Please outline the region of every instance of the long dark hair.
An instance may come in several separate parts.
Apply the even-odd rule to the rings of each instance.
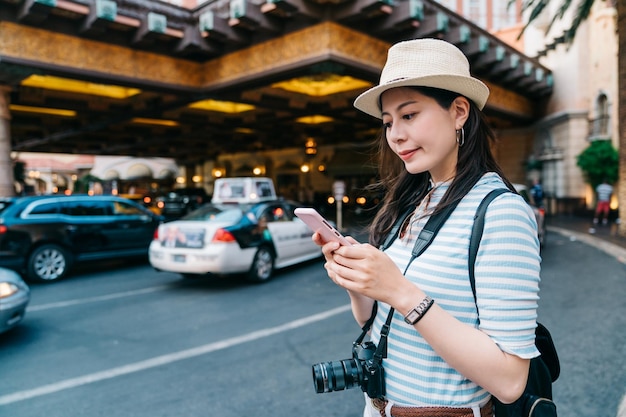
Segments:
[[[372,245],[379,246],[384,240],[398,217],[410,208],[415,208],[429,192],[430,176],[429,172],[414,174],[407,172],[404,164],[387,144],[384,127],[377,142],[379,181],[372,185],[374,189],[384,194],[384,198],[369,230],[369,240]],[[458,159],[456,167],[456,174],[451,184],[434,211],[437,212],[446,206],[463,198],[486,172],[494,172],[501,176],[508,188],[514,190],[512,184],[507,180],[492,154],[490,146],[495,140],[494,133],[487,123],[482,113],[470,99],[469,116],[464,126],[465,138],[464,144],[458,148]],[[411,87],[424,95],[434,99],[442,108],[449,110],[454,100],[461,94],[429,87]]]

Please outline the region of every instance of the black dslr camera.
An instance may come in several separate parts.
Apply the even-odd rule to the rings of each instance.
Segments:
[[[380,358],[375,358],[375,354],[377,349],[375,344],[369,341],[364,343],[353,343],[352,354],[352,359],[347,359],[336,361],[319,363],[312,366],[313,377],[315,388],[317,393],[323,393],[336,391],[353,388],[358,385],[371,398],[383,398],[385,394],[384,371]]]

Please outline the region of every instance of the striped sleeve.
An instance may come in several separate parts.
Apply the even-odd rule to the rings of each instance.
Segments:
[[[539,296],[540,270],[540,260],[536,221],[532,210],[519,195],[507,193],[493,200],[486,211],[484,232],[477,255],[475,266],[476,290],[481,330],[488,334],[500,347],[503,351],[525,358],[531,358],[538,355],[534,341]]]

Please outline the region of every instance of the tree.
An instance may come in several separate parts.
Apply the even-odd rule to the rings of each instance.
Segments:
[[[617,14],[617,21],[616,28],[618,35],[618,105],[619,163],[619,186],[617,192],[618,202],[622,213],[621,217],[625,217],[626,207],[626,0],[596,0],[600,1],[610,1],[616,6]],[[570,0],[561,0],[559,8],[553,16],[547,30],[549,31],[553,23],[562,18],[570,7],[577,6],[571,25],[564,31],[563,35],[554,40],[555,45],[559,43],[569,44],[574,40],[578,27],[588,17],[595,0],[581,0],[577,2]],[[550,2],[550,0],[526,0],[523,4],[523,11],[529,11],[529,18],[519,35],[520,37],[528,26],[536,19]],[[618,231],[619,235],[626,237],[626,221],[622,221],[619,226]],[[514,4],[516,0],[509,0],[509,5]]]
[[[580,0],[577,5],[578,7],[573,17],[570,27],[564,31],[562,36],[555,39],[553,44],[566,43],[570,43],[574,40],[577,30],[581,23],[587,19],[591,10],[595,0]],[[523,3],[522,8],[522,12],[530,11],[528,21],[519,34],[519,39],[530,23],[536,19],[550,2],[550,0],[528,0]],[[549,32],[553,25],[556,21],[562,19],[572,4],[572,0],[562,0],[561,4],[558,8],[557,12],[553,15],[545,33]],[[513,6],[516,0],[509,0],[509,7]]]
[[[618,152],[613,146],[610,140],[599,140],[591,143],[589,147],[582,152],[577,158],[577,164],[583,172],[587,181],[594,189],[605,180],[612,184],[615,183],[618,177],[618,171],[619,157]]]

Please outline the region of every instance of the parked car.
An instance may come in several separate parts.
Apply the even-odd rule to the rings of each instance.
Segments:
[[[160,210],[160,214],[168,218],[174,218],[182,216],[198,208],[211,199],[203,188],[191,188],[183,188],[175,189],[164,194],[154,197],[154,205]]]
[[[538,237],[541,247],[545,247],[546,237],[546,232],[545,207],[537,207],[532,204],[529,194],[527,186],[522,184],[513,184],[516,190],[532,208],[536,219],[538,231]]]
[[[0,266],[12,269],[23,274],[28,280],[47,282],[58,280],[66,276],[74,264],[78,262],[136,256],[147,256],[149,244],[156,229],[163,219],[141,205],[129,200],[115,196],[98,196],[76,195],[70,196],[48,195],[15,198],[10,205],[0,212]]]
[[[178,220],[160,225],[150,246],[149,261],[154,268],[160,271],[176,272],[186,277],[193,277],[209,274],[221,275],[234,274],[246,274],[249,280],[259,282],[269,280],[276,269],[286,267],[322,256],[321,249],[310,240],[313,232],[305,223],[294,215],[295,208],[300,207],[298,203],[276,198],[271,180],[260,178],[219,179],[215,185],[217,193],[211,202]]]
[[[16,272],[5,268],[0,268],[0,333],[5,332],[15,327],[23,320],[27,306],[30,300],[30,290],[28,286]]]

